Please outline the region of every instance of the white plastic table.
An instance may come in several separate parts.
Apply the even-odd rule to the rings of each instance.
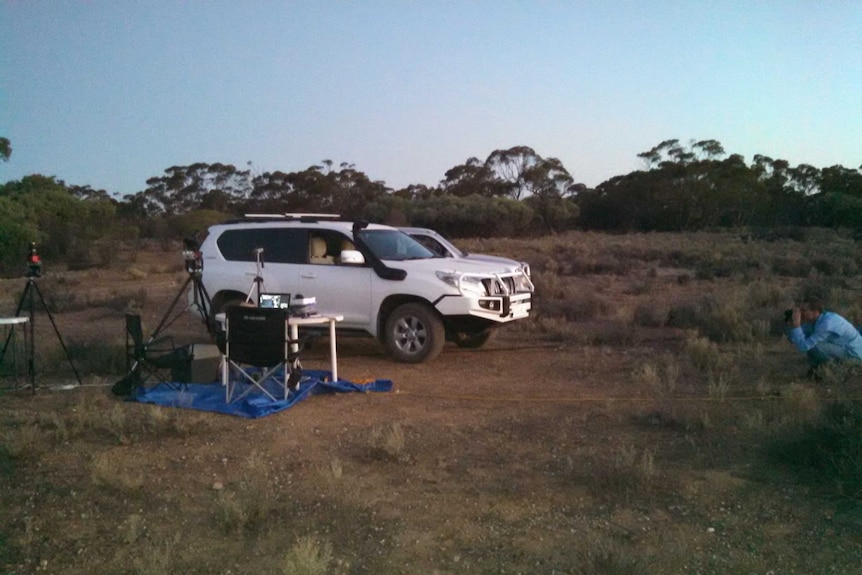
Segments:
[[[330,361],[332,376],[332,381],[338,381],[337,364],[336,339],[336,331],[335,326],[336,322],[343,320],[343,315],[336,315],[316,314],[311,316],[301,317],[289,317],[288,321],[290,340],[298,340],[298,331],[300,326],[317,325],[328,323],[329,327]]]

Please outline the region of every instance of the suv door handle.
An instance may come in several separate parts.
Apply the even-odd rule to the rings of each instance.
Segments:
[[[300,274],[302,279],[316,279],[316,274],[312,272],[304,272]]]

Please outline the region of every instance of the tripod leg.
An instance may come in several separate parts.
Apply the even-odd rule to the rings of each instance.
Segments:
[[[78,384],[83,385],[80,376],[73,362],[70,354],[64,342],[51,313],[47,305],[41,292],[34,281],[29,284],[32,285],[39,297],[43,307],[52,325],[59,342],[72,369],[76,377]],[[33,301],[31,296],[31,347],[34,346],[33,333]],[[30,361],[31,367],[31,378],[35,377],[35,369],[33,365],[33,354],[32,352]],[[33,378],[34,389],[35,391],[35,383]]]
[[[186,294],[190,283],[194,282],[193,288],[193,301],[192,306],[197,306],[201,313],[210,333],[214,333],[214,318],[210,316],[211,303],[211,299],[202,284],[199,277],[194,274],[190,274],[179,290],[155,329],[148,338],[146,343],[149,344],[159,336],[163,329],[167,328],[179,318],[181,314],[177,314],[172,320],[171,317],[174,313],[176,306],[182,296]],[[187,307],[186,311],[191,308]]]
[[[257,280],[255,279],[252,284],[248,293],[245,299],[246,303],[254,303],[256,306],[259,305],[259,291],[257,284]],[[258,294],[253,300],[252,295],[256,292],[257,290]]]
[[[29,302],[29,326],[25,329],[25,333],[29,330],[29,342],[27,343],[28,367],[28,375],[31,388],[31,393],[35,393],[36,388],[35,373],[35,303],[31,288],[38,291],[38,289],[32,278],[28,283],[27,290]]]
[[[199,277],[194,279],[195,285],[196,302],[206,325],[208,333],[213,334],[215,333],[215,321],[212,315],[212,304],[211,299],[207,291],[200,278]]]
[[[190,275],[181,287],[162,318],[160,322],[151,335],[148,343],[153,341],[165,327],[169,326],[174,321],[168,322],[168,321],[174,310],[181,296],[185,293],[189,283],[194,279]]]

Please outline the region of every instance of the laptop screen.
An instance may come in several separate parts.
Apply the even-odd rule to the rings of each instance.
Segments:
[[[262,293],[260,295],[260,308],[275,308],[288,309],[290,301],[290,294]]]

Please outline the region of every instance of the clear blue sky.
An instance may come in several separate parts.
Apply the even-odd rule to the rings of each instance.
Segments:
[[[856,169],[862,164],[862,3],[857,0],[765,1],[482,1],[262,1],[0,0],[0,135],[12,140],[11,161],[0,164],[0,183],[37,173],[122,195],[145,189],[146,180],[175,165],[222,162],[245,168],[250,160],[256,172],[302,170],[325,159],[354,164],[356,168],[396,189],[414,183],[437,185],[448,169],[474,156],[483,160],[495,149],[527,144],[543,157],[558,157],[576,180],[592,187],[609,178],[644,167],[636,155],[667,139],[715,139],[750,163],[758,153],[820,168],[837,164]]]

